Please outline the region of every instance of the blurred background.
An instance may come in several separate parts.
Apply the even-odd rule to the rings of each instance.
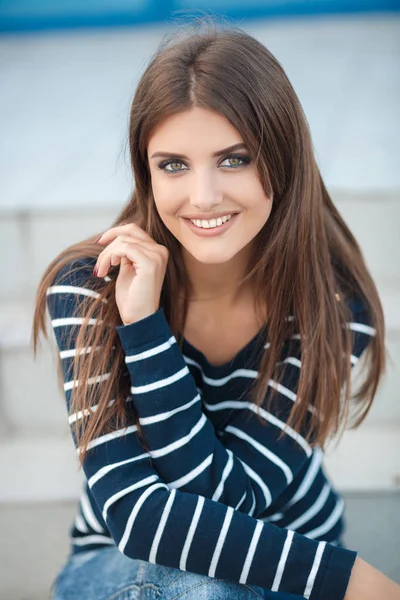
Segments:
[[[38,359],[34,363],[30,341],[34,298],[38,282],[49,262],[68,245],[109,227],[130,193],[132,182],[126,145],[129,109],[137,81],[165,33],[197,15],[212,14],[242,28],[262,42],[281,62],[299,97],[309,121],[317,160],[332,198],[361,245],[381,295],[387,323],[388,372],[367,418],[357,431],[347,431],[341,441],[326,454],[325,467],[346,500],[348,529],[345,539],[347,546],[358,551],[362,557],[400,584],[400,270],[398,264],[400,248],[400,11],[399,0],[246,0],[163,0],[52,0],[0,0],[0,246],[2,250],[2,282],[0,293],[0,600],[43,600],[49,597],[50,586],[69,551],[69,528],[74,520],[81,477],[67,423],[64,399],[56,384],[56,351],[44,343]]]

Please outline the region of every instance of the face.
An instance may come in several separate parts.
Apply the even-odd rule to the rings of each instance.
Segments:
[[[272,199],[266,196],[257,171],[239,133],[225,117],[215,111],[194,107],[189,110],[168,117],[155,128],[150,137],[147,150],[153,193],[157,210],[164,224],[181,244],[184,252],[188,252],[199,262],[209,264],[221,264],[229,261],[239,253],[244,252],[269,218],[272,206]],[[233,215],[229,221],[219,226],[223,215]],[[240,145],[234,150],[225,150],[235,145]],[[208,224],[197,220],[214,220]],[[196,218],[196,224],[191,223],[190,218]]]

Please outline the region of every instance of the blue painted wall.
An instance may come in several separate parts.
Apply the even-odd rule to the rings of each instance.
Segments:
[[[342,13],[396,11],[400,11],[400,0],[219,0],[0,0],[0,32],[5,33],[88,27],[103,27],[132,25],[165,21],[184,20],[186,10],[188,19],[203,14],[214,14],[233,20],[260,17],[286,17],[298,15],[308,15]]]

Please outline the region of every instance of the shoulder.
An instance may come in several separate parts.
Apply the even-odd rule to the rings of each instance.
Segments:
[[[355,331],[364,331],[372,335],[375,331],[373,327],[373,319],[370,310],[365,301],[360,295],[353,295],[344,299],[350,313],[350,316],[348,320],[348,326]]]
[[[46,298],[47,306],[51,316],[59,316],[70,312],[86,297],[91,297],[95,298],[99,297],[99,290],[101,286],[101,282],[93,274],[93,269],[97,259],[82,257],[84,258],[74,259],[62,265],[56,272],[51,284],[46,290]]]
[[[76,259],[72,259],[60,267],[56,273],[52,285],[64,285],[80,283],[86,283],[90,286],[95,280],[92,276],[94,267],[97,259],[86,257]]]
[[[356,364],[365,350],[369,347],[372,340],[376,335],[376,330],[374,326],[373,318],[365,301],[361,296],[353,295],[345,300],[350,312],[350,316],[347,322],[347,326],[352,335],[352,349],[350,359],[352,365]]]

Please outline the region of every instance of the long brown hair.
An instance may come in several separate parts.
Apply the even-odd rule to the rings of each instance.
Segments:
[[[164,39],[138,83],[130,112],[129,145],[135,188],[128,202],[110,227],[135,221],[158,242],[169,249],[170,255],[160,301],[175,338],[179,339],[187,316],[189,285],[178,242],[160,220],[153,198],[146,152],[150,132],[162,119],[195,106],[213,110],[225,116],[239,132],[256,164],[266,194],[274,200],[269,219],[255,239],[255,252],[246,276],[255,291],[257,312],[267,299],[269,351],[262,355],[259,365],[259,377],[250,391],[253,401],[260,405],[265,402],[270,379],[279,382],[285,371],[278,366],[281,346],[293,332],[294,322],[301,339],[301,368],[296,398],[286,424],[303,433],[308,442],[322,446],[347,422],[352,399],[357,406],[358,416],[352,426],[357,427],[368,413],[385,367],[384,317],[377,289],[369,273],[359,246],[334,205],[323,182],[314,156],[310,131],[300,103],[279,62],[261,43],[236,27],[221,29],[211,20],[203,21],[204,31],[180,32]],[[76,344],[78,348],[92,348],[91,352],[76,353],[73,364],[73,379],[81,382],[73,391],[70,412],[83,411],[75,430],[81,448],[80,459],[82,464],[88,443],[103,432],[126,425],[125,402],[130,390],[123,352],[115,327],[122,324],[115,300],[115,277],[119,270],[113,266],[109,279],[92,281],[99,297],[84,297],[78,309],[89,320],[94,314],[103,320],[103,328],[80,326]],[[38,286],[32,334],[35,357],[40,331],[46,336],[46,292],[63,268],[82,268],[82,259],[96,259],[102,248],[94,243],[95,235],[61,252],[47,268]],[[351,332],[346,324],[352,317],[346,298],[359,297],[367,311],[370,325],[377,330],[366,351],[365,377],[356,394],[351,394],[350,375]],[[110,376],[98,386],[88,385],[88,379],[109,372]],[[186,296],[182,310],[177,310],[176,289],[184,289]],[[272,387],[267,408],[271,407],[277,389]],[[316,407],[310,420],[307,411],[310,405]],[[98,404],[96,411],[84,410]],[[294,313],[295,321],[285,318]],[[60,387],[62,371],[59,363]],[[101,346],[103,352],[93,352]]]

